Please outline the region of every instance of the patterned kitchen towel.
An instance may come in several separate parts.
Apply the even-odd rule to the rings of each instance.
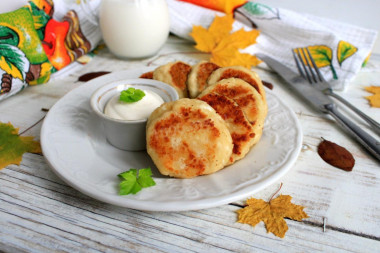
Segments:
[[[296,72],[297,70],[291,49],[308,47],[317,63],[325,78],[330,81],[334,89],[339,90],[344,89],[360,70],[363,64],[368,58],[377,36],[377,31],[367,29],[328,19],[278,8],[273,8],[257,2],[233,0],[209,0],[205,1],[195,0],[167,0],[171,19],[171,32],[182,38],[192,40],[189,34],[192,30],[193,25],[209,26],[216,15],[224,15],[223,13],[233,12],[235,17],[234,30],[242,29],[259,29],[260,33],[256,44],[243,51],[253,54],[260,52],[276,59],[285,64]]]
[[[65,71],[69,65],[85,54],[95,48],[101,38],[101,33],[96,21],[95,13],[91,7],[98,6],[101,0],[87,0],[87,7],[83,9],[77,0],[31,0],[27,5],[14,11],[0,14],[0,73],[1,79],[0,100],[4,99],[22,90],[28,85],[32,85],[45,83],[54,75],[56,76]]]

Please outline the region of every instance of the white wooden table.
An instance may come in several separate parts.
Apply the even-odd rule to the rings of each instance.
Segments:
[[[0,171],[0,252],[239,252],[307,252],[311,251],[322,252],[380,252],[380,163],[372,157],[331,119],[307,106],[289,91],[277,75],[257,68],[262,79],[274,85],[273,92],[290,106],[296,113],[303,130],[303,148],[297,161],[288,173],[277,182],[257,193],[254,197],[268,200],[283,182],[281,193],[293,196],[293,203],[305,206],[305,210],[310,217],[301,222],[286,220],[289,228],[284,240],[267,233],[262,222],[254,228],[248,225],[237,223],[236,211],[244,204],[245,198],[238,202],[204,210],[180,212],[145,212],[115,206],[92,199],[67,185],[54,174],[42,155],[26,153],[20,166],[11,165]],[[144,66],[157,66],[170,61],[181,60],[192,64],[208,56],[195,51],[192,44],[172,36],[157,57],[140,61],[124,61],[114,58],[105,48],[91,62],[62,79],[54,80],[44,85],[29,87],[20,93],[0,102],[0,122],[10,122],[19,129],[22,136],[35,136],[39,141],[41,126],[46,113],[42,108],[49,109],[66,93],[83,84],[76,79],[83,74],[96,71],[117,71]],[[370,66],[378,65],[378,71],[369,73],[362,71],[346,91],[339,93],[375,119],[380,121],[380,108],[370,108],[365,96],[370,95],[362,89],[368,85],[380,85],[380,61],[370,60]],[[346,172],[328,165],[318,156],[316,149],[322,137],[337,143],[349,149],[357,160],[353,172]],[[365,123],[358,121],[365,129]]]

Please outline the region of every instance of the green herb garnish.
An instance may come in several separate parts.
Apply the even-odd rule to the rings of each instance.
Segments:
[[[153,180],[151,176],[152,174],[151,169],[149,166],[148,168],[139,169],[137,177],[137,170],[135,169],[131,169],[122,173],[118,174],[118,176],[122,181],[119,185],[120,188],[119,193],[121,195],[135,194],[141,190],[142,188],[146,188],[152,186],[156,184],[154,180]]]
[[[125,102],[129,103],[136,102],[142,99],[145,95],[144,91],[130,87],[126,90],[121,91],[119,100]]]

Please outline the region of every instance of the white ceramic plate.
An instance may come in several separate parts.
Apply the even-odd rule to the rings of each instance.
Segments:
[[[301,149],[302,135],[300,126],[294,112],[271,92],[267,90],[267,98],[269,110],[265,125],[264,133],[259,143],[254,146],[245,158],[226,168],[214,174],[190,179],[175,179],[161,176],[149,156],[146,152],[130,152],[117,149],[107,143],[103,130],[103,126],[90,108],[90,96],[97,88],[110,82],[136,77],[151,69],[141,68],[110,74],[94,79],[71,91],[61,99],[51,108],[44,121],[41,132],[41,142],[43,153],[54,172],[68,184],[79,191],[100,201],[120,206],[142,210],[157,211],[178,211],[208,208],[230,203],[250,196],[254,193],[275,182],[289,170],[296,160]],[[144,189],[135,195],[118,196],[119,173],[133,168],[144,168],[149,166],[152,168],[156,185],[152,187]]]

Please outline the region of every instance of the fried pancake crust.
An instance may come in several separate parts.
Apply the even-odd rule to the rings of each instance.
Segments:
[[[151,72],[148,72],[141,74],[139,78],[149,79],[153,79],[153,71],[149,71]]]
[[[255,138],[255,134],[254,129],[246,117],[243,111],[239,105],[232,99],[231,99],[226,96],[215,93],[208,93],[203,96],[197,97],[201,100],[207,102],[210,106],[214,108],[217,113],[223,118],[231,135],[233,143],[233,151],[228,164],[231,164],[238,160],[242,158],[247,154],[251,147],[254,143]]]
[[[241,79],[235,78],[228,78],[220,81],[215,84],[210,86],[206,89],[199,95],[200,97],[210,93],[216,93],[227,97],[234,100],[240,107],[243,111],[248,120],[252,125],[255,136],[252,144],[256,144],[260,139],[262,135],[262,130],[264,126],[264,122],[268,111],[267,105],[263,100],[259,93],[250,85]]]
[[[262,99],[259,93],[253,87],[243,80],[238,78],[227,78],[229,79],[224,79],[210,86],[203,91],[199,96],[202,96],[206,94],[211,92],[220,94],[232,99],[241,107],[251,124],[255,125],[256,121],[263,125],[263,123],[267,114],[267,105]]]
[[[222,118],[217,114],[213,108],[206,103],[200,100],[183,98],[179,100],[167,103],[156,109],[149,118],[147,124],[147,152],[151,157],[161,174],[181,178],[190,178],[201,175],[213,173],[223,168],[228,162],[232,152],[233,146],[231,136]]]
[[[261,80],[257,74],[257,73],[247,68],[240,66],[230,66],[232,67],[228,67],[220,68],[214,71],[210,76],[208,80],[208,85],[211,85],[216,83],[221,80],[229,78],[239,78],[245,81],[254,87],[262,97],[265,102],[266,97],[265,94],[265,90]]]
[[[187,79],[188,75],[191,70],[191,66],[181,61],[173,62],[164,65],[159,67],[154,70],[153,75],[153,79],[166,83],[174,87],[179,94],[179,98],[183,98],[188,97],[187,83]]]
[[[212,72],[221,67],[213,63],[205,61],[201,61],[192,67],[192,69],[189,74],[187,83],[189,92],[190,98],[196,98],[207,86],[207,81]]]

